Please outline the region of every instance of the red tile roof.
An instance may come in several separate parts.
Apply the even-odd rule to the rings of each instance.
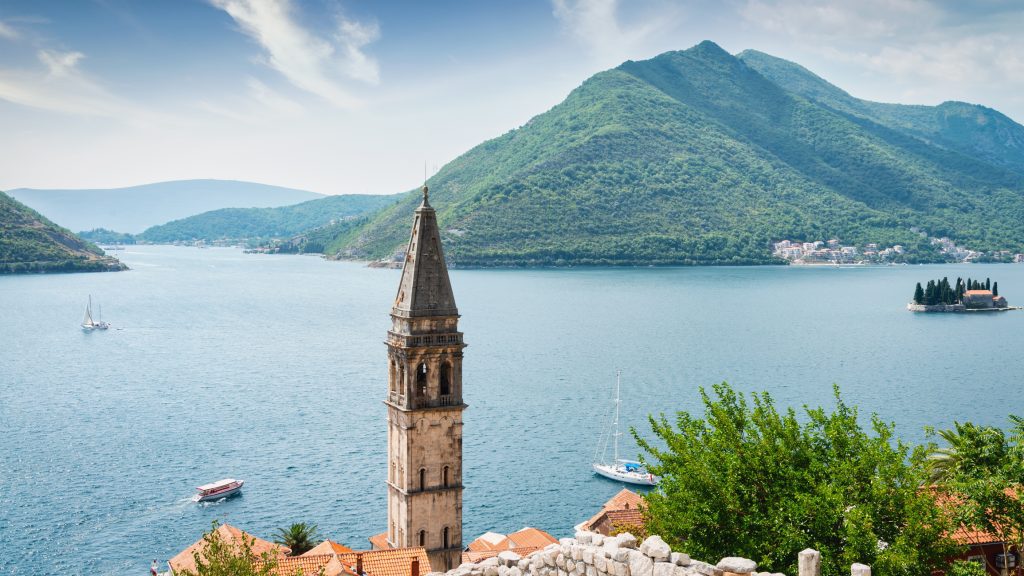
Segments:
[[[311,556],[327,554],[337,554],[353,552],[351,548],[330,540],[326,538],[325,540],[310,550],[301,555],[304,556]]]
[[[513,544],[510,548],[518,553],[520,549],[524,547],[531,547],[542,548],[548,545],[559,542],[551,534],[533,527],[526,527],[518,531],[510,534],[509,533],[508,538]]]
[[[358,565],[357,557],[362,557],[363,571],[371,576],[425,576],[432,571],[425,548],[420,547],[412,548],[395,548],[384,550],[375,550],[359,552],[352,552],[338,555],[339,559],[347,566],[353,567]],[[419,560],[418,573],[413,575],[411,571],[413,560]]]
[[[392,548],[387,540],[387,534],[388,533],[385,532],[369,537],[369,541],[373,549],[378,550],[388,549]]]
[[[488,558],[497,556],[502,550],[484,550],[480,551],[463,551],[461,559],[463,563],[477,563]],[[525,557],[543,548],[539,547],[524,546],[526,547],[518,547],[512,550],[521,557]]]
[[[344,565],[336,554],[326,554],[308,555],[304,554],[300,556],[280,558],[271,573],[280,576],[355,576],[354,570]]]
[[[258,556],[267,553],[274,556],[282,557],[290,552],[289,548],[258,538],[228,524],[223,524],[217,527],[217,533],[223,542],[232,545],[241,547],[243,540],[251,543],[252,552]],[[195,571],[196,567],[194,553],[198,551],[201,557],[206,547],[205,536],[172,558],[169,562],[172,572],[179,572],[184,570]]]
[[[581,527],[586,530],[591,530],[601,519],[607,512],[617,510],[638,510],[642,509],[643,503],[643,498],[637,493],[625,488],[623,489],[606,502],[601,509],[593,516],[582,524]]]

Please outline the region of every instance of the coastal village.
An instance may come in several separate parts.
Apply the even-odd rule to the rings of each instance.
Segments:
[[[589,517],[575,526],[574,537],[557,539],[542,529],[529,526],[508,535],[489,531],[463,544],[462,474],[463,390],[462,382],[463,334],[458,329],[459,315],[451,286],[434,209],[430,206],[428,189],[424,185],[422,204],[417,208],[387,335],[388,386],[386,392],[387,422],[387,477],[380,480],[388,495],[386,516],[381,510],[380,520],[386,530],[369,538],[370,548],[361,550],[327,539],[298,555],[285,545],[257,537],[229,524],[221,524],[167,561],[168,576],[195,575],[213,549],[246,550],[273,575],[293,576],[781,576],[758,571],[754,560],[726,556],[713,564],[695,559],[681,551],[673,551],[659,535],[647,535],[644,497],[624,488]],[[985,565],[992,576],[1008,576],[1017,556],[1007,553],[1006,537],[962,526],[950,537],[967,551],[948,561],[966,560]],[[821,552],[808,548],[798,554],[799,576],[821,576]],[[953,293],[963,290],[973,299],[981,282],[959,283]],[[871,567],[857,562],[850,566],[851,576],[871,576]],[[932,298],[949,288],[947,283],[928,283]]]
[[[869,243],[860,248],[854,245],[843,245],[838,238],[825,241],[819,240],[807,242],[785,239],[772,244],[772,255],[793,265],[835,265],[886,264],[903,262],[909,251],[902,245],[883,247],[876,243]],[[984,252],[969,249],[958,245],[947,237],[929,239],[930,244],[937,249],[938,253],[949,262],[961,263],[982,262],[1001,262],[1024,263],[1024,253],[1014,253],[1008,250]],[[922,231],[917,233],[927,237]]]

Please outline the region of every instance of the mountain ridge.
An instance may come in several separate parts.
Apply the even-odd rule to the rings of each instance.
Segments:
[[[479,144],[445,166],[428,181],[450,261],[471,266],[574,265],[764,264],[780,262],[771,255],[771,242],[785,239],[813,241],[840,237],[845,242],[905,246],[905,261],[941,261],[943,257],[918,230],[984,250],[1008,249],[1023,251],[1024,179],[1015,167],[1024,164],[1024,154],[1012,145],[991,155],[983,129],[942,133],[942,124],[930,119],[938,108],[894,105],[864,106],[868,111],[848,109],[861,102],[801,67],[785,69],[763,58],[756,63],[765,73],[708,41],[689,49],[664,53],[644,62],[629,61],[588,78],[560,103],[516,129]],[[380,258],[400,249],[419,194],[410,192],[397,204],[368,219],[365,224],[340,230],[324,249],[331,258]],[[1024,128],[1001,114],[996,118],[1015,134]],[[808,85],[787,86],[784,71]]]
[[[62,226],[81,231],[102,228],[124,233],[139,233],[149,227],[216,209],[234,207],[264,207],[281,206],[324,197],[320,194],[303,190],[235,180],[195,179],[160,182],[119,188],[97,189],[40,189],[20,188],[9,191],[10,195]]]

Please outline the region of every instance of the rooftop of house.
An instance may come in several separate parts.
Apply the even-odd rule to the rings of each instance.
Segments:
[[[531,527],[525,527],[506,536],[495,532],[487,532],[468,544],[465,552],[474,553],[482,559],[496,555],[499,551],[513,550],[522,555],[522,550],[526,548],[538,549],[553,543],[557,543],[557,539],[547,532]],[[489,555],[480,555],[485,552],[494,552]]]
[[[356,576],[355,571],[352,567],[345,565],[336,554],[324,554],[310,555],[304,554],[299,556],[279,558],[272,572],[276,575],[283,576]]]
[[[965,293],[966,296],[989,297],[992,297],[993,295],[992,291],[988,290],[967,290]]]
[[[253,553],[258,556],[266,554],[283,557],[292,551],[288,548],[256,537],[228,524],[221,524],[216,530],[219,537],[224,543],[234,546],[242,546],[243,541],[250,542]],[[195,571],[196,567],[194,553],[199,551],[200,557],[208,544],[204,536],[168,561],[173,572],[179,572],[184,570]]]
[[[371,545],[373,550],[380,550],[389,549],[393,547],[388,543],[387,538],[387,533],[383,532],[369,537],[369,541]]]
[[[339,543],[326,539],[325,540],[313,548],[301,555],[304,556],[310,556],[326,554],[339,554],[351,552],[355,552],[352,549]]]
[[[362,559],[363,572],[371,576],[425,576],[432,571],[426,549],[422,547],[415,547],[411,548],[394,548],[390,549],[343,553],[337,556],[345,565],[355,567]],[[414,574],[413,567],[414,561],[418,561],[417,569]]]
[[[628,489],[623,488],[603,505],[602,509],[589,519],[579,526],[585,530],[591,530],[609,511],[628,510],[640,510],[643,504],[643,499],[639,494]]]

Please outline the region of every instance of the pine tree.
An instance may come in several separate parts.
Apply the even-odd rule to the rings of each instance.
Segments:
[[[913,299],[913,304],[923,304],[925,299],[924,291],[919,281],[915,289]]]

